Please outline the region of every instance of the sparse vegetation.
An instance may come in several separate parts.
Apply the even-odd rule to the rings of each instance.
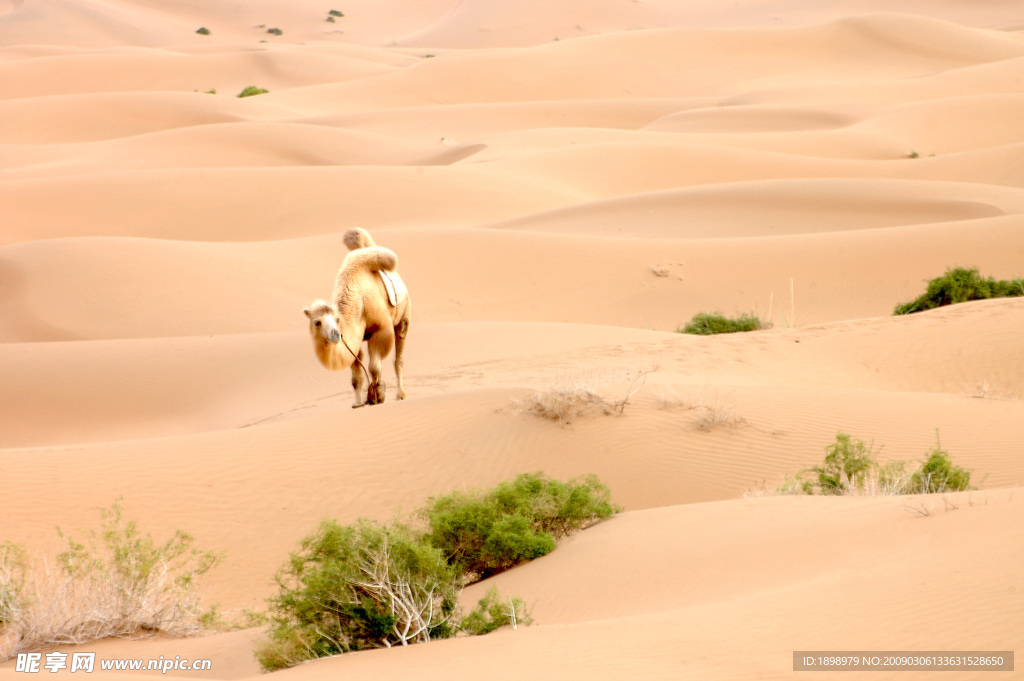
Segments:
[[[737,413],[735,405],[723,403],[719,400],[718,393],[714,391],[714,400],[705,400],[704,387],[700,392],[696,401],[682,397],[671,388],[663,389],[658,401],[660,409],[675,409],[680,408],[695,412],[696,417],[694,422],[699,429],[707,431],[715,430],[720,427],[734,428],[747,424],[746,419]]]
[[[960,267],[946,270],[944,275],[928,281],[926,292],[913,301],[899,305],[894,309],[894,314],[900,315],[923,311],[947,305],[976,300],[1004,297],[1024,296],[1024,278],[1009,280],[998,280],[981,277],[977,268],[965,268]]]
[[[338,10],[333,9],[328,12],[329,16],[333,18],[340,18],[344,17],[344,13]]]
[[[893,461],[886,464],[878,464],[874,443],[868,444],[845,433],[839,432],[834,443],[825,448],[826,454],[823,464],[787,476],[782,484],[769,492],[775,494],[872,495],[930,494],[970,490],[970,472],[952,463],[947,452],[943,450],[937,434],[935,446],[929,451],[920,467],[911,471],[906,461]]]
[[[265,94],[269,92],[269,90],[257,87],[258,86],[248,86],[241,91],[236,97],[241,98]]]
[[[418,643],[463,634],[480,635],[516,621],[530,623],[520,598],[503,599],[492,589],[465,618],[457,608],[458,597],[466,583],[554,549],[554,541],[618,510],[610,504],[608,489],[592,475],[566,484],[531,473],[500,485],[488,492],[455,493],[431,500],[419,515],[430,527],[426,532],[398,522],[385,524],[363,519],[348,527],[326,520],[300,546],[275,576],[280,592],[270,600],[270,626],[267,639],[258,646],[256,657],[265,670],[281,669],[312,658],[366,649]]]
[[[158,632],[177,637],[197,632],[212,616],[200,610],[198,585],[202,577],[221,560],[219,554],[195,549],[193,537],[179,530],[168,540],[159,544],[149,534],[143,535],[134,521],[125,521],[119,502],[102,511],[102,532],[91,532],[83,543],[61,534],[67,544],[56,560],[56,569],[31,563],[23,549],[7,542],[0,547],[0,661],[19,652],[59,644],[78,644],[107,637],[144,635]]]
[[[0,633],[7,633],[7,627],[17,625],[24,610],[28,604],[26,589],[26,583],[28,564],[24,548],[9,541],[5,541],[0,547]],[[5,659],[2,649],[0,649],[0,660]]]
[[[629,401],[643,386],[647,375],[658,369],[641,370],[626,376],[627,383],[621,395],[611,396],[607,393],[612,391],[603,384],[609,383],[606,377],[602,378],[593,374],[578,374],[561,379],[546,390],[534,392],[525,398],[513,400],[514,409],[518,412],[525,412],[567,425],[571,424],[579,417],[586,413],[595,412],[607,415],[622,414]]]
[[[753,331],[772,327],[771,323],[761,320],[758,316],[745,313],[736,318],[730,319],[719,313],[698,313],[683,328],[676,330],[680,333],[707,335]]]
[[[204,27],[200,27],[200,28],[196,30],[196,33],[200,35],[206,36],[211,34],[210,30],[208,28]]]
[[[283,35],[283,31],[279,28],[273,27],[268,29],[267,28],[266,33],[277,36]]]

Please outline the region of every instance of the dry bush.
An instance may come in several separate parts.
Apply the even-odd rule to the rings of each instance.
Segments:
[[[663,409],[674,409],[679,408],[694,412],[696,416],[694,423],[699,429],[709,431],[721,427],[734,428],[747,424],[746,419],[737,413],[735,405],[721,403],[716,390],[713,398],[705,398],[703,387],[698,395],[696,401],[682,397],[670,388],[663,392],[659,399],[659,407]]]
[[[1020,401],[1020,396],[1014,393],[996,388],[987,381],[983,381],[975,384],[973,388],[966,388],[962,393],[969,397],[979,399],[985,399],[1009,401]]]
[[[553,421],[568,425],[584,414],[593,412],[606,415],[621,414],[631,398],[643,387],[647,375],[658,369],[654,368],[625,374],[626,386],[622,387],[623,381],[592,373],[577,374],[560,379],[547,390],[535,392],[523,399],[513,399],[513,405],[516,413],[525,412]],[[614,390],[610,384],[618,383]]]
[[[22,550],[0,550],[0,599],[3,603],[0,624],[0,661],[21,652],[60,644],[78,644],[102,638],[144,636],[159,632],[174,636],[190,635],[199,631],[204,614],[199,605],[198,581],[221,559],[218,555],[193,549],[191,536],[179,531],[165,543],[159,545],[148,535],[142,536],[134,522],[124,520],[119,503],[102,512],[105,523],[101,534],[91,533],[85,544],[65,536],[66,547],[53,564],[41,560],[30,561]]]

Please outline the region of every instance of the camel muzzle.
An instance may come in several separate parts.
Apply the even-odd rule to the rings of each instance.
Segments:
[[[339,330],[334,328],[330,328],[327,333],[328,339],[331,343],[338,343],[341,339],[341,335]]]

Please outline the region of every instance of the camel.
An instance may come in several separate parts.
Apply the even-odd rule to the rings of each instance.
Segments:
[[[327,369],[339,371],[351,368],[353,389],[355,394],[353,408],[382,403],[385,398],[385,384],[381,377],[383,360],[395,347],[394,365],[398,383],[398,399],[406,399],[402,375],[404,346],[410,322],[411,304],[407,288],[397,272],[397,256],[390,250],[377,246],[365,230],[353,229],[345,233],[344,241],[350,249],[337,275],[332,303],[322,300],[315,301],[303,311],[309,320],[309,328],[316,356]],[[366,368],[370,374],[365,402],[362,393]],[[367,341],[367,354],[362,349],[363,340]]]

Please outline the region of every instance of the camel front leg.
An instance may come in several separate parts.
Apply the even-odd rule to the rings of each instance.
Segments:
[[[382,360],[392,349],[394,342],[394,337],[390,330],[376,332],[368,342],[369,356],[368,368],[370,376],[370,384],[367,395],[367,404],[374,405],[384,403],[386,386],[382,378]]]
[[[352,384],[354,392],[354,401],[352,408],[364,407],[366,403],[363,398],[364,378],[364,373],[363,364],[365,356],[364,351],[360,348],[357,361],[353,362],[351,369],[352,375]]]

